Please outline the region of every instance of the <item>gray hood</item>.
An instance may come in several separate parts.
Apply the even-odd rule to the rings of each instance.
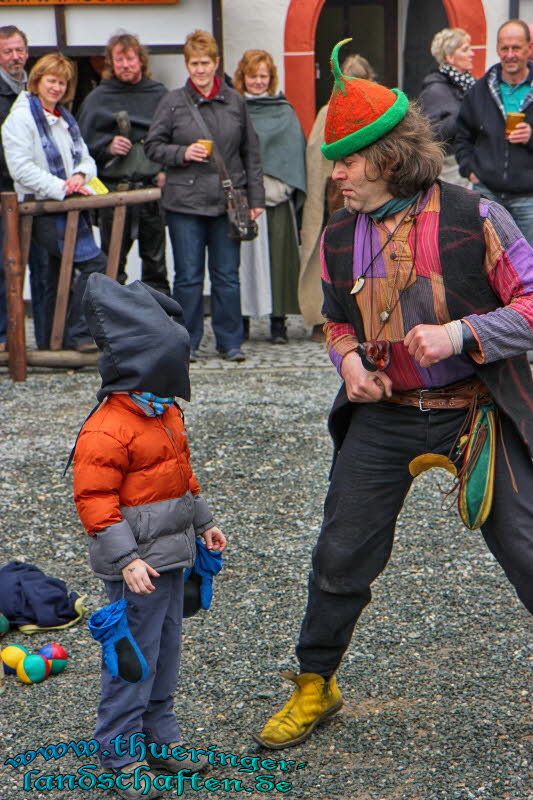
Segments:
[[[172,299],[139,281],[123,286],[103,274],[92,273],[89,277],[83,299],[83,306],[89,329],[100,351],[98,366],[103,383],[97,394],[99,402],[112,391],[145,391],[161,396],[175,396],[186,400],[190,399],[189,365],[190,345],[189,335],[184,325],[183,315],[180,305]]]

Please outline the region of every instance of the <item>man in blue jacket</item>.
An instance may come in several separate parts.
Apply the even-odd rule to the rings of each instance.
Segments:
[[[472,181],[474,188],[484,196],[504,206],[512,216],[528,242],[533,246],[533,141],[532,137],[533,113],[533,65],[528,63],[530,44],[530,33],[528,25],[520,19],[506,21],[499,29],[497,47],[500,63],[492,66],[466,95],[459,111],[457,132],[455,140],[455,153],[462,175]],[[526,118],[506,135],[506,117],[508,112],[523,112]]]

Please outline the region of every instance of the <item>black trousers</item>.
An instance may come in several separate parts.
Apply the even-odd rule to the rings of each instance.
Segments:
[[[391,554],[396,521],[412,481],[408,466],[412,458],[426,452],[449,454],[465,415],[464,411],[441,410],[422,412],[416,408],[382,402],[356,405],[348,431],[335,465],[325,503],[323,525],[313,553],[307,606],[296,650],[302,672],[313,672],[328,677],[335,672],[350,641],[354,627],[362,611],[371,599],[371,584],[385,567]],[[501,565],[524,605],[533,613],[533,465],[530,455],[510,420],[500,413],[499,419],[507,453],[519,491],[514,491],[499,435],[497,449],[494,494],[491,513],[481,529],[487,545]]]
[[[168,281],[165,250],[166,250],[164,213],[160,202],[156,201],[127,207],[119,264],[118,279],[120,283],[124,284],[128,278],[125,270],[128,254],[135,239],[138,240],[139,255],[141,259],[141,280],[157,290],[170,296],[170,289]],[[98,221],[101,237],[102,250],[107,254],[109,250],[114,208],[104,208],[99,211]]]

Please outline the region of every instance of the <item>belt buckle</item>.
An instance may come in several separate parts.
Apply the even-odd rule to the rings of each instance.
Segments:
[[[419,410],[426,413],[432,410],[430,409],[432,408],[427,408],[427,409],[422,406],[423,401],[424,403],[423,393],[430,391],[429,389],[420,389],[419,391],[418,389],[419,395]]]

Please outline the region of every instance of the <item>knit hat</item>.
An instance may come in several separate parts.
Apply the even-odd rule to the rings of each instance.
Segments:
[[[345,39],[334,46],[331,57],[331,67],[335,80],[326,118],[325,133],[325,142],[321,146],[322,153],[328,160],[338,160],[364,148],[381,138],[402,120],[408,110],[408,97],[400,90],[387,88],[370,80],[343,75],[339,66],[338,53],[341,47],[352,39]]]

